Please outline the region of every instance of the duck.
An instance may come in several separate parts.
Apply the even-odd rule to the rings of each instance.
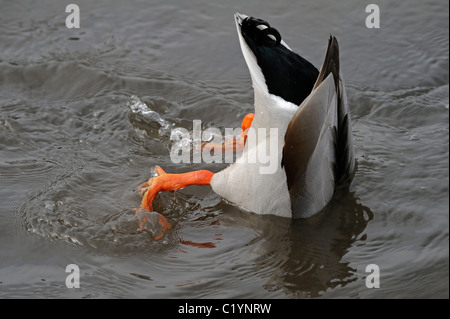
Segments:
[[[152,202],[159,192],[176,190],[192,185],[210,185],[211,189],[228,202],[250,212],[262,215],[270,214],[288,218],[308,218],[322,211],[330,201],[339,185],[351,182],[356,166],[353,147],[351,120],[344,80],[340,70],[339,47],[336,37],[330,34],[321,70],[291,49],[277,30],[264,20],[235,12],[234,17],[241,50],[250,73],[254,95],[254,113],[246,114],[241,125],[241,138],[233,146],[241,146],[241,155],[227,167],[215,173],[208,170],[200,170],[177,174],[167,173],[157,165],[154,170],[155,175],[138,187],[142,197],[141,206],[136,212],[142,230],[148,230],[150,219],[161,228],[156,237],[161,237],[166,230],[170,228],[170,223],[161,215],[153,211]],[[266,161],[259,160],[269,150],[269,158],[276,161],[270,171]]]

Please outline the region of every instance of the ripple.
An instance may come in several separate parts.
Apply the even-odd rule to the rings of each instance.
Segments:
[[[51,1],[31,9],[21,0],[2,3],[0,69],[0,176],[2,247],[1,292],[8,297],[183,298],[237,298],[448,297],[448,15],[448,4],[433,0],[418,3],[390,3],[388,16],[382,6],[382,29],[370,30],[364,27],[364,3],[318,1],[302,6],[306,15],[299,21],[297,10],[285,10],[286,3],[248,3],[273,14],[264,18],[275,24],[291,46],[316,64],[320,63],[330,29],[340,41],[343,74],[348,81],[348,94],[352,115],[358,168],[349,190],[340,190],[328,208],[312,219],[295,221],[246,213],[220,199],[208,186],[195,187],[159,194],[154,207],[170,221],[173,229],[157,242],[147,233],[139,231],[134,209],[141,201],[134,188],[150,176],[149,168],[156,165],[175,173],[195,169],[222,169],[205,165],[176,165],[169,160],[171,127],[192,129],[192,120],[199,118],[206,127],[238,127],[243,116],[254,109],[251,79],[239,49],[229,3],[205,2],[171,4],[164,0],[136,1],[121,6],[117,0],[113,11],[105,1],[82,3],[82,29],[70,30],[64,27],[65,12]],[[75,260],[83,268],[82,291],[71,292],[63,285],[64,265]],[[366,289],[364,268],[371,262],[381,265],[382,289]]]

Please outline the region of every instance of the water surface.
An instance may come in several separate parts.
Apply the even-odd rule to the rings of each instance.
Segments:
[[[367,29],[365,5],[359,1],[280,1],[263,3],[251,0],[219,3],[201,0],[178,2],[154,1],[77,1],[81,12],[81,28],[66,29],[65,4],[51,0],[36,2],[26,1],[0,1],[0,193],[0,298],[306,298],[448,298],[449,166],[449,9],[446,1],[379,1],[381,28]],[[266,19],[279,30],[288,45],[318,67],[322,62],[329,34],[334,34],[340,42],[342,66],[353,120],[353,133],[358,169],[349,190],[340,190],[325,211],[307,220],[290,220],[245,212],[225,202],[207,186],[196,186],[158,195],[154,208],[168,218],[174,227],[162,240],[154,241],[149,234],[138,231],[134,211],[141,201],[135,187],[149,177],[151,166],[159,165],[171,173],[205,168],[216,172],[225,166],[201,163],[185,165],[173,164],[169,155],[172,143],[169,132],[172,127],[192,128],[192,120],[201,120],[205,127],[239,127],[242,117],[253,110],[250,76],[239,47],[232,13],[240,12]],[[65,284],[67,264],[78,264],[81,272],[81,289],[68,289]],[[365,269],[370,263],[380,266],[381,288],[367,289]],[[159,116],[146,118],[132,112],[129,102],[136,98],[146,104]]]

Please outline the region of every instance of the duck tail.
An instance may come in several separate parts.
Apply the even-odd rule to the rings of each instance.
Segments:
[[[342,79],[340,72],[339,46],[337,40],[334,36],[330,36],[330,37],[323,67],[316,82],[319,84],[332,72],[334,80],[336,86],[336,90],[338,98],[337,109],[337,127],[334,128],[335,132],[335,149],[336,153],[335,168],[334,172],[336,185],[343,184],[347,181],[351,181],[354,173],[356,164],[354,156],[351,124],[350,111],[347,101],[345,86]]]
[[[337,39],[333,36],[330,35],[329,39],[326,53],[322,67],[318,77],[313,87],[313,90],[321,84],[327,77],[331,73],[333,74],[334,80],[339,93],[339,75],[340,71],[339,52],[339,47]]]

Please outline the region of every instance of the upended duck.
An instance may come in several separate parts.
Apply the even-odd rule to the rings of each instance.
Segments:
[[[270,214],[292,218],[307,218],[323,210],[331,199],[338,184],[351,181],[355,166],[350,115],[345,88],[339,64],[339,49],[337,39],[330,35],[324,60],[320,71],[304,58],[292,51],[281,37],[280,33],[266,21],[236,13],[235,19],[240,45],[252,79],[255,111],[244,117],[240,142],[242,154],[236,161],[217,173],[202,170],[179,174],[169,174],[159,167],[154,170],[159,175],[151,178],[139,187],[142,195],[141,207],[136,213],[142,230],[152,231],[155,238],[160,238],[171,225],[161,214],[153,212],[152,201],[159,192],[180,189],[190,185],[210,185],[213,191],[229,202],[257,214]],[[260,152],[268,152],[270,139],[278,146],[272,151],[279,162],[275,169],[268,173],[263,172],[264,164],[257,159]],[[253,134],[254,142],[249,144],[249,131],[259,132],[263,129],[264,134]],[[236,140],[233,146],[238,147]]]

